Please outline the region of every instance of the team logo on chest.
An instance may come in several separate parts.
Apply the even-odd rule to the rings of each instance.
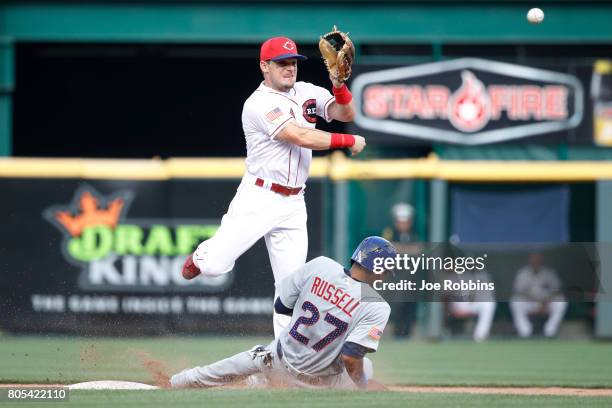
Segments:
[[[317,120],[316,115],[316,100],[314,99],[310,99],[306,101],[305,101],[302,106],[303,110],[303,118],[310,123],[316,123]]]

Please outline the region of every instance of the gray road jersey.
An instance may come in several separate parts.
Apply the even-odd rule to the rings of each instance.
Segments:
[[[312,260],[281,282],[279,296],[284,306],[294,309],[291,323],[279,337],[285,360],[297,370],[304,373],[324,375],[335,369],[333,364],[339,355],[345,342],[354,342],[375,351],[388,320],[391,307],[381,298],[376,302],[362,302],[362,285],[368,286],[349,277],[340,264],[326,257],[319,257]],[[372,290],[367,286],[370,295]]]

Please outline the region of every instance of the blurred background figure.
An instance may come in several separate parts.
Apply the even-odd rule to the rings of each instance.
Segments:
[[[561,292],[561,282],[553,268],[543,266],[543,256],[539,253],[531,253],[528,259],[528,265],[518,270],[513,287],[513,293],[510,305],[516,330],[521,337],[530,337],[533,331],[533,326],[529,319],[529,315],[549,315],[544,327],[544,335],[549,338],[556,335],[565,313],[567,306],[567,302]]]
[[[414,222],[414,209],[409,203],[401,202],[394,205],[391,210],[393,221],[393,225],[385,228],[383,234],[384,238],[395,243],[409,249],[415,246],[411,244],[420,242],[420,238],[416,233],[412,231]],[[396,247],[400,252],[400,248],[396,245]]]
[[[421,253],[422,247],[420,238],[413,230],[415,212],[413,206],[405,202],[401,202],[394,205],[391,210],[393,221],[393,225],[385,228],[383,232],[383,237],[393,243],[399,253],[417,255]],[[408,338],[412,333],[413,327],[417,317],[417,302],[404,301],[393,305],[392,310],[391,319],[394,324],[394,335],[399,338]]]
[[[450,293],[449,298],[448,308],[450,315],[454,318],[465,318],[475,316],[477,319],[473,334],[473,339],[478,342],[486,340],[489,336],[496,308],[496,304],[494,291],[482,290],[465,290],[463,291],[454,291]],[[456,282],[466,282],[471,281],[475,282],[488,283],[492,281],[490,275],[485,269],[481,271],[467,271],[462,274],[451,272],[447,274],[446,279],[450,279]]]

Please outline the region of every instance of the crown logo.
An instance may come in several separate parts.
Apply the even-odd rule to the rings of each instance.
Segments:
[[[73,237],[80,236],[85,228],[91,226],[105,226],[116,227],[119,221],[125,202],[123,198],[117,198],[109,202],[106,209],[100,208],[98,200],[90,191],[84,191],[80,196],[78,206],[80,210],[79,214],[74,215],[69,211],[56,211],[54,215],[55,220]]]

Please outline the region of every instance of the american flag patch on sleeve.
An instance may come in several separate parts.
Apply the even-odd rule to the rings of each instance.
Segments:
[[[383,331],[376,327],[372,327],[368,333],[368,336],[374,339],[375,340],[380,340],[381,337],[383,333]]]
[[[281,116],[282,116],[282,112],[280,108],[278,107],[277,107],[266,114],[266,118],[271,122],[273,122]]]

